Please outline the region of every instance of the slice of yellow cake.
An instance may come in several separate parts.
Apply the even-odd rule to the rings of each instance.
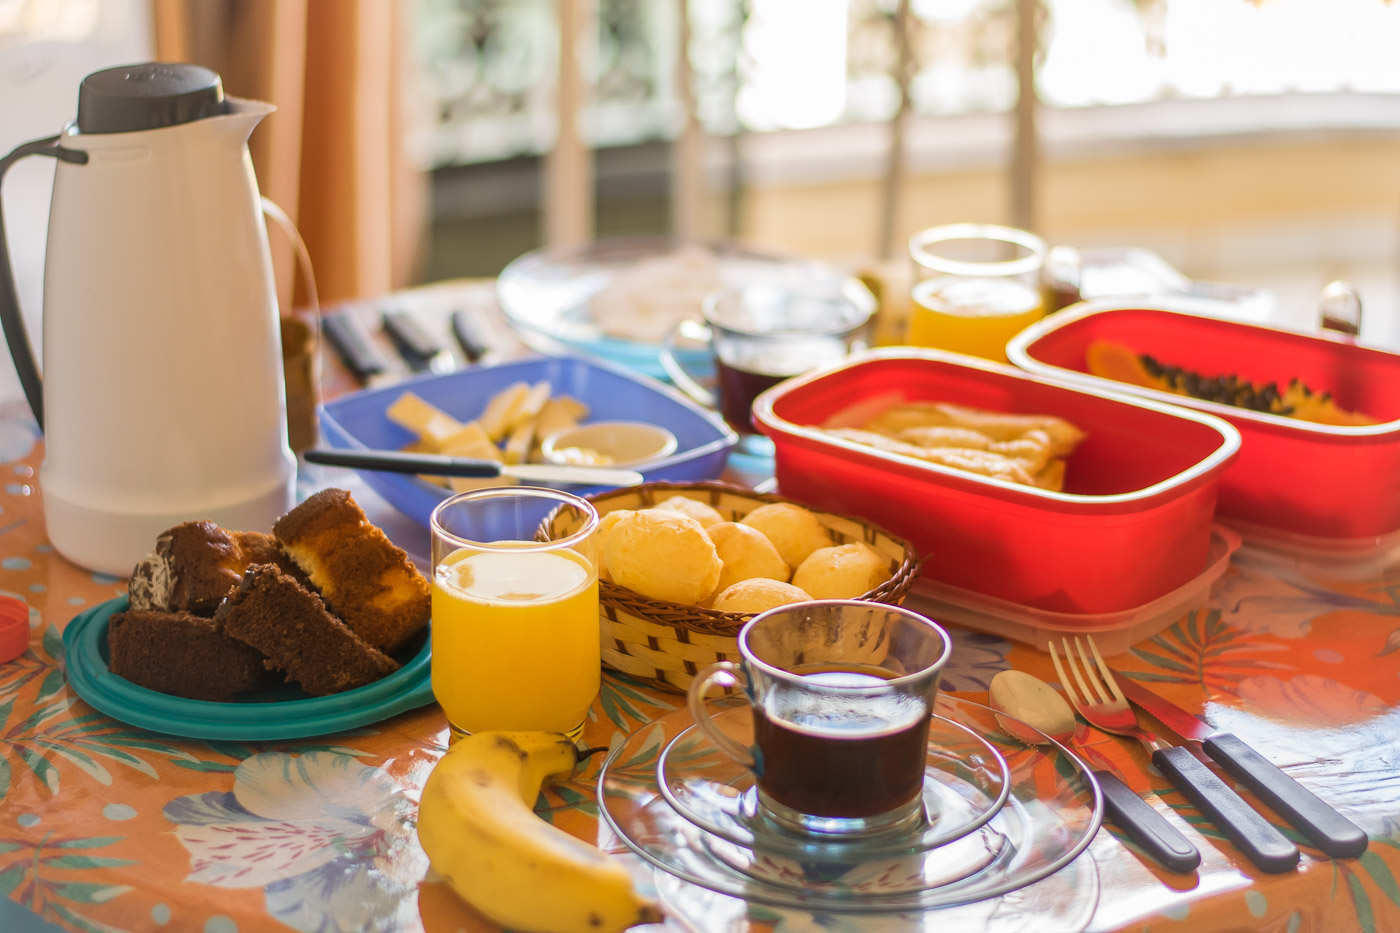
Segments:
[[[284,551],[310,579],[332,611],[360,638],[386,654],[393,654],[426,625],[430,615],[430,592],[428,582],[415,568],[403,549],[397,547],[369,520],[347,490],[326,489],[310,497],[276,522],[272,531]]]

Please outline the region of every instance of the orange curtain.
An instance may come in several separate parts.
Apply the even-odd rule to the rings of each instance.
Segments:
[[[408,285],[414,278],[425,228],[427,179],[405,156],[409,127],[408,21],[413,5],[387,0],[154,0],[158,58],[198,62],[219,71],[229,94],[269,101],[279,108],[255,132],[249,143],[261,191],[291,214],[308,245],[322,304],[377,295]],[[271,240],[283,307],[292,307],[293,252],[280,233],[272,231]]]

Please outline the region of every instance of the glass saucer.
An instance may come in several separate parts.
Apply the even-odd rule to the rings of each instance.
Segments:
[[[657,760],[670,741],[695,723],[686,709],[671,713],[637,730],[612,749],[602,767],[598,787],[599,810],[606,823],[631,850],[662,871],[710,891],[776,907],[813,911],[874,912],[907,911],[964,904],[1013,892],[1048,876],[1072,862],[1088,845],[1103,820],[1099,789],[1082,761],[1046,736],[1044,746],[1029,748],[1002,736],[990,708],[943,695],[936,710],[939,714],[985,738],[1006,758],[1010,776],[1008,800],[990,821],[970,835],[968,846],[996,847],[992,857],[970,874],[951,869],[943,846],[902,856],[866,849],[859,840],[841,844],[845,860],[775,857],[736,845],[707,832],[677,812],[662,793],[657,780]],[[893,884],[882,881],[878,866],[901,873]]]
[[[844,860],[852,840],[816,837],[788,829],[766,817],[758,805],[754,774],[720,750],[703,730],[693,725],[677,734],[662,750],[657,761],[657,789],[681,816],[726,842],[771,855],[813,860],[827,859]],[[925,852],[962,838],[990,820],[1003,806],[1010,791],[1010,778],[1004,758],[988,742],[964,726],[938,715],[931,720],[924,792],[925,822],[915,831],[883,833],[858,840],[865,854],[895,856]],[[752,718],[748,704],[732,698],[714,702],[713,724],[742,745],[752,744]]]
[[[849,854],[843,859],[828,854],[820,858],[784,856],[736,845],[705,833],[702,842],[709,854],[722,864],[760,883],[786,889],[805,896],[815,893],[833,897],[884,896],[916,893],[947,886],[971,877],[1001,859],[1009,858],[1007,837],[993,829],[984,827],[938,847],[899,856],[877,856],[862,852],[854,862]]]

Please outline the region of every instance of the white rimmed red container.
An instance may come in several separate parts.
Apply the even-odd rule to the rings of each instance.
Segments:
[[[1143,606],[1185,585],[1204,571],[1210,549],[1218,481],[1240,449],[1239,432],[1219,418],[1125,395],[1108,393],[957,354],[907,348],[888,348],[870,352],[818,372],[788,380],[760,395],[754,406],[754,424],[775,443],[775,477],[784,495],[827,509],[859,515],[909,540],[922,556],[924,576],[941,583],[1035,609],[1074,614],[1112,613]],[[1076,423],[1087,435],[1068,460],[1064,491],[1055,492],[1007,482],[846,441],[823,428],[858,425],[898,401],[947,401],[992,411],[1057,415]]]
[[[1222,418],[1237,428],[1243,438],[1239,458],[1220,480],[1219,516],[1257,543],[1341,559],[1388,549],[1400,540],[1400,356],[1329,334],[1307,334],[1196,313],[1188,304],[1093,301],[1050,315],[1015,338],[1007,348],[1013,364],[1036,375],[1080,385],[1093,391],[1120,391]],[[1316,391],[1329,391],[1341,407],[1364,412],[1382,421],[1376,425],[1342,426],[1313,423],[1125,384],[1088,374],[1084,353],[1095,340],[1111,340],[1164,362],[1212,376],[1231,372],[1256,384],[1275,382],[1282,388],[1296,377]]]

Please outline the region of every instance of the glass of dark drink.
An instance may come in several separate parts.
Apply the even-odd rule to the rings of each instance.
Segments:
[[[707,297],[702,306],[703,321],[684,321],[671,331],[663,344],[660,360],[674,383],[699,403],[718,410],[727,423],[740,434],[752,434],[751,409],[757,395],[783,380],[841,360],[869,345],[870,322],[876,305],[871,294],[854,279],[848,289],[814,291],[788,286],[751,286],[722,290]],[[715,359],[715,391],[703,386],[679,363],[674,350],[681,339],[708,344]]]
[[[947,634],[931,620],[901,607],[859,600],[821,600],[782,606],[756,616],[741,630],[738,641],[742,662],[721,661],[703,670],[690,687],[687,701],[697,723],[718,747],[755,773],[762,814],[786,829],[829,838],[851,838],[923,825],[923,799],[929,727],[941,670],[952,647]],[[754,745],[743,746],[715,725],[704,700],[707,689],[714,683],[742,687],[753,711]]]

